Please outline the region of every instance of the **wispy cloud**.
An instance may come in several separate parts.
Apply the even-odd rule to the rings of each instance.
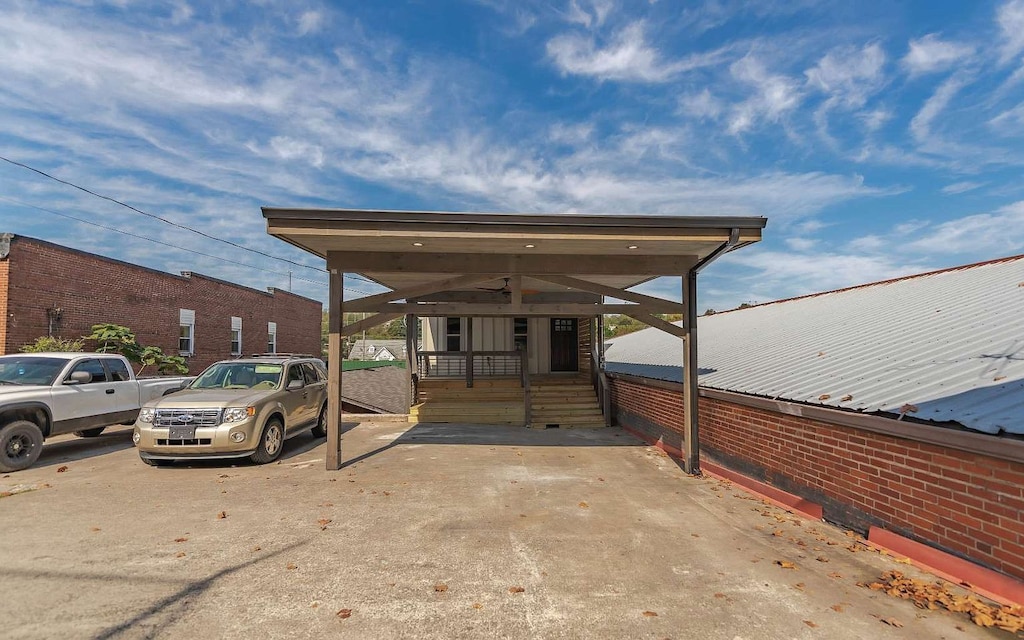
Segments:
[[[798,83],[793,79],[782,74],[770,73],[763,62],[751,54],[733,63],[730,67],[730,72],[735,79],[753,89],[753,94],[733,108],[729,119],[728,130],[730,134],[736,135],[746,132],[762,121],[777,123],[783,115],[793,110],[799,105],[802,98]]]
[[[947,185],[941,189],[941,192],[945,194],[952,195],[959,194],[974,190],[984,186],[985,183],[970,181],[962,181]]]
[[[690,55],[678,60],[666,60],[659,50],[647,42],[644,21],[635,21],[620,29],[604,42],[600,42],[595,36],[579,34],[564,34],[553,37],[547,44],[547,53],[559,71],[564,75],[576,75],[592,77],[598,80],[647,83],[663,83],[684,72],[715,65],[723,61],[725,52],[720,50]]]
[[[938,34],[933,33],[918,39],[910,41],[908,51],[901,62],[904,68],[913,76],[948,70],[959,62],[969,59],[974,53],[974,47],[960,43],[941,40]]]
[[[1001,61],[1005,63],[1019,56],[1024,49],[1024,0],[1011,0],[998,7],[996,19],[1002,37],[1001,52]]]

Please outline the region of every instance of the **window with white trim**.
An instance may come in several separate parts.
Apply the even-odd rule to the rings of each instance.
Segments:
[[[526,351],[528,347],[528,318],[522,317],[517,317],[513,319],[513,331],[514,349],[517,351]]]
[[[277,326],[275,322],[268,322],[268,334],[267,353],[277,353]]]
[[[195,310],[179,309],[179,354],[183,356],[190,356],[194,354]]]
[[[231,317],[231,355],[241,355],[242,351],[242,319],[239,317]]]
[[[461,351],[462,317],[445,317],[446,337],[446,351]]]

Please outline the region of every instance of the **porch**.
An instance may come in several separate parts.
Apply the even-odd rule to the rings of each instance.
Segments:
[[[416,419],[450,417],[469,409],[510,424],[562,424],[574,416],[543,413],[571,403],[563,396],[544,397],[551,402],[533,402],[538,387],[529,376],[562,370],[576,371],[593,390],[596,407],[608,406],[607,384],[602,369],[601,340],[594,340],[574,369],[549,344],[547,367],[543,366],[542,331],[527,331],[523,342],[528,355],[516,365],[513,351],[521,351],[516,323],[552,322],[584,318],[595,336],[601,336],[601,318],[606,314],[624,314],[683,338],[686,432],[684,466],[689,473],[699,472],[696,364],[696,284],[699,271],[723,253],[760,241],[764,218],[716,217],[539,215],[335,210],[263,209],[270,234],[326,259],[330,275],[328,452],[327,469],[341,467],[341,339],[405,315],[407,327],[416,327],[420,318],[427,318],[435,344],[424,342],[422,354],[415,354],[414,331],[408,331],[410,385],[432,397],[433,406],[415,408]],[[660,276],[682,276],[680,303],[629,290]],[[493,379],[519,376],[519,392],[507,381],[501,402],[484,402],[477,381],[490,369],[505,375],[486,375]],[[345,273],[354,273],[388,288],[388,292],[345,301]],[[511,339],[515,346],[476,346],[472,327],[486,320],[511,329],[486,333],[492,340]],[[463,386],[439,382],[431,388],[430,376],[420,377],[420,368],[462,377]],[[346,326],[342,311],[375,314]],[[658,314],[677,314],[684,318],[683,327],[664,321]],[[594,417],[589,407],[578,407],[582,425]],[[609,412],[604,409],[602,422],[607,424]]]

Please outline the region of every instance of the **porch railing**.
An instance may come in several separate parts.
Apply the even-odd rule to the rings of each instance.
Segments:
[[[435,378],[465,378],[470,388],[475,378],[511,377],[523,379],[523,374],[526,369],[526,351],[463,351],[453,352],[425,351],[417,353],[416,373],[420,380]]]

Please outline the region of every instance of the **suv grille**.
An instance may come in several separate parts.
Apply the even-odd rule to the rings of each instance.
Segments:
[[[153,426],[160,427],[181,426],[207,427],[220,425],[221,419],[221,409],[157,409]],[[181,420],[182,416],[191,416],[191,420]]]

